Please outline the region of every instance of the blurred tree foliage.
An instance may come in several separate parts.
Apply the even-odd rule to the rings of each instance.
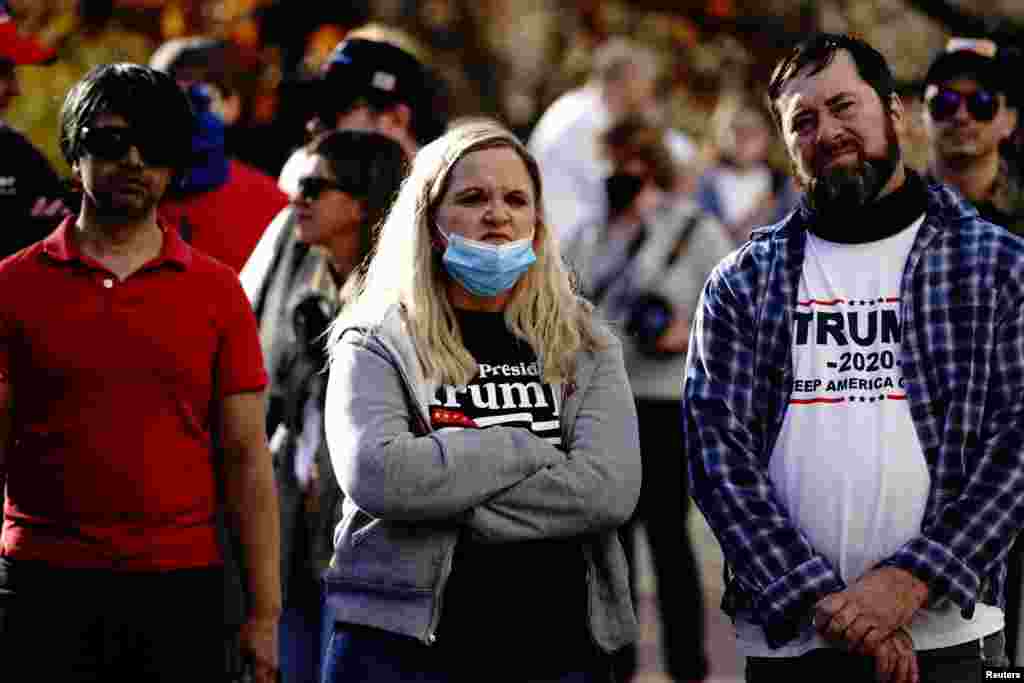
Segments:
[[[1024,4],[1016,0],[975,0],[961,3],[919,0],[370,0],[329,3],[270,0],[107,0],[114,6],[109,20],[95,26],[83,21],[76,7],[84,0],[14,0],[20,24],[60,48],[59,63],[46,67],[26,67],[21,71],[24,95],[16,101],[8,116],[57,161],[55,116],[66,89],[93,64],[115,60],[145,61],[162,39],[201,33],[229,37],[250,54],[255,84],[251,103],[253,119],[265,125],[286,110],[280,86],[294,76],[312,72],[335,41],[368,19],[404,29],[424,60],[435,65],[451,86],[453,114],[485,113],[498,116],[524,136],[552,99],[586,79],[593,48],[610,35],[625,33],[656,48],[663,66],[663,106],[671,123],[701,142],[708,115],[722,90],[730,87],[760,93],[776,60],[806,32],[817,29],[858,33],[886,54],[904,86],[914,125],[918,120],[914,85],[950,34],[970,30],[997,34],[1002,40],[1019,40],[1018,27],[1024,23]],[[920,129],[914,126],[908,136],[909,157],[919,163],[923,157]],[[292,113],[287,126],[300,127],[301,114]]]

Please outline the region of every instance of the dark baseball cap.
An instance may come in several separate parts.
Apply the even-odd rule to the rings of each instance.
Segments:
[[[994,92],[1002,92],[1009,97],[1014,90],[1011,79],[1010,59],[1006,51],[1002,49],[992,40],[973,38],[953,38],[948,41],[946,48],[936,56],[929,67],[924,80],[925,87],[931,84],[949,81],[957,78],[970,77],[986,88]]]
[[[339,90],[330,94],[333,98],[349,96],[353,99],[365,97],[372,101],[389,102],[404,102],[412,107],[418,105],[424,96],[425,69],[413,55],[390,43],[357,38],[345,40],[338,44],[325,61],[321,69],[320,78],[327,88]]]
[[[56,51],[32,37],[19,32],[11,14],[7,0],[0,0],[0,60],[6,60],[18,65],[42,64],[54,61],[56,57]]]
[[[392,43],[361,38],[349,38],[339,43],[325,60],[317,78],[316,108],[321,121],[328,122],[360,100],[364,100],[372,106],[382,108],[401,103],[408,106],[413,116],[412,126],[414,136],[422,145],[443,133],[447,122],[448,108],[447,89],[442,79],[410,53]]]

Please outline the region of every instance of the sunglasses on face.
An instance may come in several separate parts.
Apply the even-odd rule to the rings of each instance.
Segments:
[[[133,145],[147,164],[154,166],[173,167],[181,160],[181,154],[165,141],[154,135],[145,135],[130,127],[112,126],[103,127],[86,127],[82,129],[81,144],[86,153],[97,159],[107,161],[117,161],[123,159],[129,152]]]
[[[325,177],[319,176],[306,176],[299,179],[298,184],[298,191],[301,198],[313,201],[318,200],[322,193],[329,189],[332,189],[344,192],[349,192],[348,188],[335,181]]]
[[[998,112],[999,108],[998,96],[993,92],[983,89],[979,89],[968,95],[949,88],[938,88],[927,102],[932,118],[937,121],[943,121],[952,118],[959,109],[962,103],[966,101],[968,111],[975,120],[983,122],[991,121]]]

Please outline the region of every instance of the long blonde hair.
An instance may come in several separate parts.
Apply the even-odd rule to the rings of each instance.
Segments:
[[[555,237],[543,219],[540,174],[536,161],[515,135],[494,121],[477,118],[458,124],[441,137],[420,150],[392,208],[380,228],[376,249],[366,271],[357,276],[352,297],[333,325],[331,345],[335,344],[342,331],[351,324],[377,325],[396,304],[402,308],[425,377],[459,386],[469,383],[479,368],[464,346],[453,309],[447,294],[448,276],[432,234],[437,209],[448,189],[453,168],[466,154],[484,149],[508,147],[516,151],[526,166],[534,186],[538,215],[534,244],[537,260],[515,285],[503,314],[509,331],[528,342],[541,360],[545,382],[571,381],[575,368],[575,355],[581,350],[593,351],[606,345],[609,333],[595,321],[591,306],[575,294],[568,271],[562,263]]]

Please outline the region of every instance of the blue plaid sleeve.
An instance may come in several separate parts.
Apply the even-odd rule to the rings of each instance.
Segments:
[[[694,322],[683,395],[683,421],[693,498],[715,534],[743,595],[749,599],[756,619],[763,625],[770,645],[779,647],[805,627],[815,602],[846,587],[830,563],[813,548],[778,499],[767,471],[769,426],[755,399],[755,349],[756,285],[759,277],[756,259],[743,259],[742,251],[723,262],[707,281]],[[765,311],[766,316],[781,312]]]
[[[1014,538],[1024,523],[1024,302],[1019,301],[999,307],[1001,316],[996,325],[991,346],[985,345],[991,357],[972,359],[976,364],[986,361],[991,369],[983,401],[975,397],[980,437],[966,439],[965,457],[969,478],[959,495],[940,507],[933,521],[925,524],[922,534],[913,539],[881,564],[904,568],[930,585],[929,603],[934,604],[949,599],[959,605],[967,617],[971,616],[987,577],[995,575],[999,564],[1003,561]],[[954,477],[944,469],[939,475]]]

